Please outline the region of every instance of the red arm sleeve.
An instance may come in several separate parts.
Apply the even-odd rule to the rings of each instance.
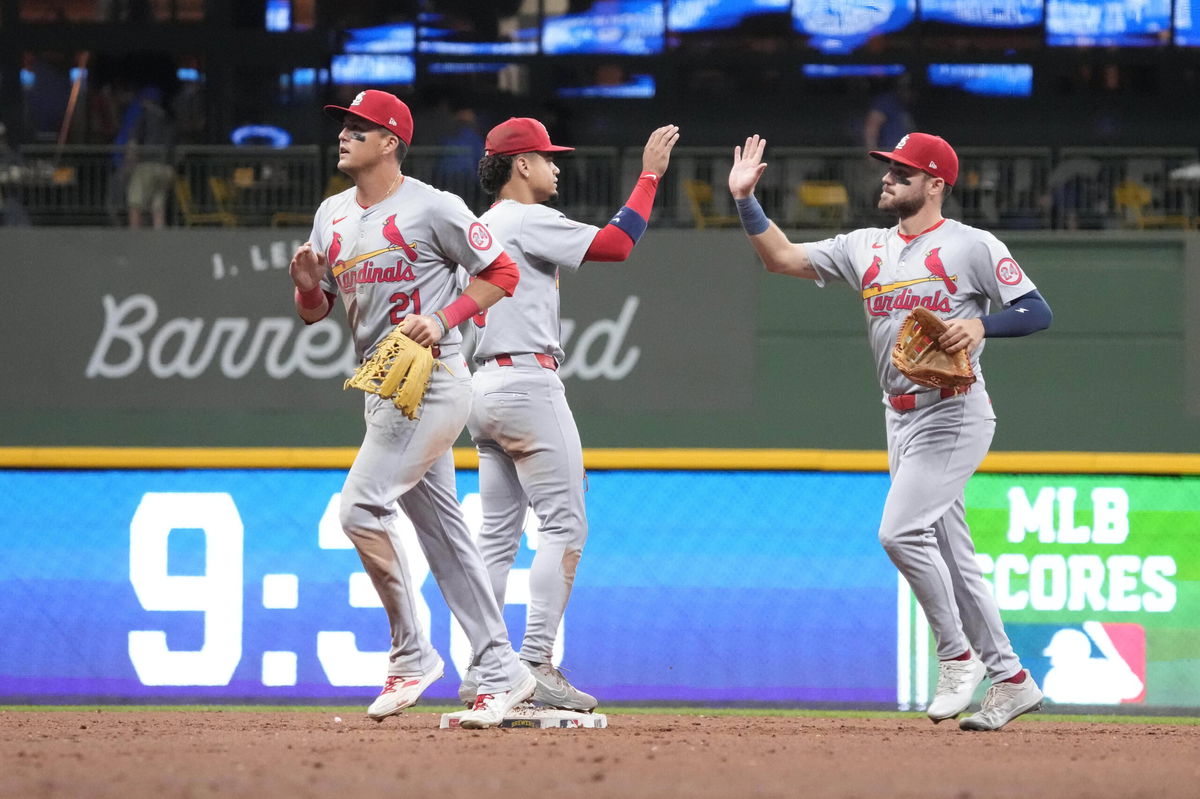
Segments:
[[[654,173],[646,172],[640,176],[625,205],[611,222],[597,233],[584,257],[584,261],[617,262],[626,260],[649,219],[659,179]],[[636,216],[622,218],[622,214],[632,211]]]
[[[650,172],[645,172],[640,176],[631,193],[626,205],[648,221],[649,219],[659,180],[658,176]]]
[[[492,284],[503,290],[507,296],[512,296],[519,280],[519,268],[507,253],[502,253],[490,264],[477,274],[477,278]]]

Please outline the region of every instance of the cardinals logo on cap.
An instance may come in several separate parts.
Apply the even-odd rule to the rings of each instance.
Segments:
[[[363,92],[359,92],[351,103],[350,106],[356,106],[361,104],[364,100],[365,95],[365,91]]]

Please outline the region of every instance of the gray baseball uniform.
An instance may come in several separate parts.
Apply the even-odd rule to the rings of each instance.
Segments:
[[[888,229],[862,229],[804,246],[821,286],[837,280],[853,285],[863,296],[869,338],[886,407],[889,465],[892,479],[879,530],[880,541],[913,590],[935,634],[940,659],[954,658],[966,650],[968,642],[979,654],[994,681],[1015,676],[1022,667],[1006,635],[996,603],[979,570],[965,517],[964,492],[966,483],[986,455],[994,433],[995,419],[979,363],[984,341],[972,352],[972,365],[978,379],[966,394],[955,394],[914,384],[892,366],[890,356],[901,322],[918,303],[945,318],[972,318],[987,315],[994,302],[1000,308],[1036,288],[1000,241],[987,232],[948,219],[906,242],[896,227]]]
[[[474,359],[478,367],[473,379],[473,401],[468,427],[479,452],[479,478],[484,517],[479,543],[499,606],[503,606],[508,575],[518,550],[527,509],[531,506],[539,521],[539,542],[530,572],[530,594],[525,635],[519,655],[533,663],[550,663],[556,634],[567,604],[588,531],[584,497],[584,471],[580,438],[556,368],[565,356],[560,343],[559,271],[578,269],[599,228],[567,219],[562,213],[544,205],[502,200],[481,216],[505,250],[520,266],[520,288],[512,298],[489,308],[478,327]]]
[[[457,329],[450,329],[436,348],[442,367],[435,368],[417,420],[409,420],[389,401],[368,393],[365,398],[366,434],[342,490],[340,522],[355,545],[385,608],[392,632],[389,675],[410,675],[435,669],[440,659],[417,620],[405,557],[395,536],[396,502],[410,519],[445,600],[465,632],[475,652],[481,692],[506,691],[526,676],[509,643],[502,616],[489,589],[487,572],[465,524],[457,497],[451,448],[466,421],[470,403],[470,378]],[[368,357],[383,337],[409,313],[432,313],[458,297],[457,266],[477,275],[504,251],[459,198],[408,177],[386,200],[363,210],[353,188],[325,200],[317,211],[310,239],[315,249],[326,254],[330,266],[321,287],[342,297],[359,358]]]

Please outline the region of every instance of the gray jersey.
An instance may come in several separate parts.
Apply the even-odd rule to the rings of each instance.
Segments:
[[[567,218],[559,211],[543,205],[519,203],[512,200],[501,200],[480,217],[496,235],[499,246],[515,260],[520,270],[520,285],[513,297],[488,309],[481,319],[477,317],[478,331],[474,359],[479,364],[500,354],[541,353],[553,356],[561,363],[565,356],[560,340],[560,313],[558,281],[560,268],[575,270],[579,268],[589,247],[599,230],[596,226],[576,222]]]
[[[381,202],[364,210],[358,203],[354,187],[325,200],[317,210],[310,239],[314,247],[325,254],[330,266],[321,288],[343,298],[359,358],[369,356],[378,342],[409,313],[430,314],[452,302],[460,293],[455,274],[459,265],[475,276],[504,252],[502,248],[458,196],[434,188],[407,175],[396,192]],[[456,351],[462,337],[455,327],[438,343],[442,353]]]
[[[1000,308],[1036,288],[1011,255],[1007,247],[991,233],[948,219],[906,243],[895,226],[888,229],[866,228],[805,245],[808,257],[819,276],[817,282],[821,287],[832,281],[844,281],[861,292],[870,341],[882,390],[890,395],[926,390],[907,379],[890,362],[899,327],[912,308],[920,304],[944,318],[978,318],[988,314],[994,302]],[[973,369],[982,382],[979,359],[985,345],[982,341],[971,355]]]

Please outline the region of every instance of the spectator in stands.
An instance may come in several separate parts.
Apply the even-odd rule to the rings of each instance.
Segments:
[[[125,148],[125,163],[129,176],[126,196],[129,226],[136,229],[142,227],[143,215],[149,211],[154,229],[165,228],[167,200],[175,178],[175,172],[171,162],[174,133],[173,121],[162,105],[162,91],[156,87],[147,87],[139,93],[137,103],[140,112],[134,123]]]
[[[439,188],[459,195],[474,212],[481,212],[480,203],[481,197],[476,174],[479,155],[484,149],[484,137],[479,128],[477,115],[474,107],[460,102],[453,110],[453,127],[437,144],[449,148],[438,161],[435,185]]]
[[[905,74],[897,78],[881,91],[871,96],[863,126],[863,144],[868,151],[891,149],[908,132],[920,129],[913,117],[911,107],[914,100],[914,94],[910,78]]]

